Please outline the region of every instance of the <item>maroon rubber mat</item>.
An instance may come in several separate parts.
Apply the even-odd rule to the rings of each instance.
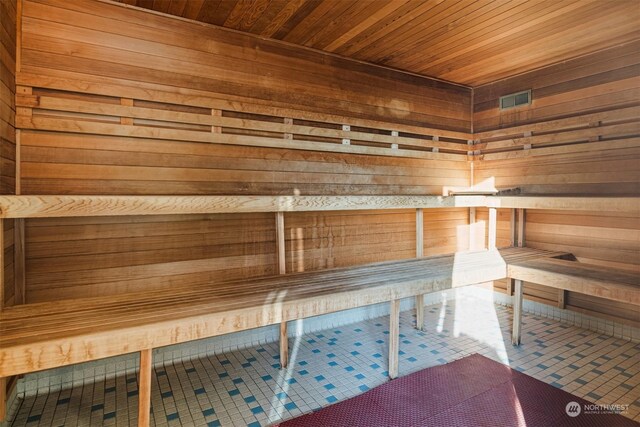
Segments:
[[[613,413],[601,413],[589,402],[503,365],[479,354],[475,354],[447,364],[426,369],[384,384],[355,397],[300,417],[281,423],[280,427],[316,426],[383,427],[431,426],[435,427],[478,426],[494,427],[501,426],[509,427],[522,426],[532,427],[581,426],[607,427],[628,426],[639,427],[640,423]],[[567,412],[567,407],[572,401],[580,408],[580,414],[575,415],[576,406],[570,417]],[[609,402],[614,404],[631,402]]]

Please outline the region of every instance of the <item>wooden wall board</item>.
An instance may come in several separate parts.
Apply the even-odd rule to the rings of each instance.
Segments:
[[[526,195],[546,196],[531,209],[527,209],[526,246],[549,250],[565,250],[575,255],[580,262],[609,266],[636,272],[640,263],[639,209],[636,205],[640,191],[638,169],[640,158],[640,141],[636,127],[640,118],[638,91],[640,87],[638,42],[632,42],[598,53],[476,88],[474,92],[474,127],[481,142],[477,147],[486,149],[500,144],[504,152],[481,155],[482,160],[474,161],[474,181],[491,180],[498,189],[518,188],[521,197],[503,197],[507,207],[515,204],[508,202],[526,203]],[[627,304],[607,301],[591,296],[567,292],[565,303],[568,309],[638,326],[637,309]],[[497,107],[498,96],[532,88],[533,100],[531,106],[501,111]],[[543,286],[527,283],[524,290],[530,300],[557,305],[558,291]],[[549,205],[553,197],[571,195],[575,210],[558,210],[562,204]],[[633,202],[618,210],[611,196],[620,201],[629,196]],[[535,149],[536,142],[546,143],[565,144]],[[531,150],[524,146],[532,142]]]
[[[607,50],[564,62],[514,77],[474,88],[474,132],[482,132],[556,119],[567,118],[581,114],[585,114],[636,106],[640,97],[640,79],[639,74],[640,58],[637,52],[640,47],[640,42],[634,41]],[[503,110],[499,110],[498,101],[500,96],[528,89],[532,90],[532,105]]]
[[[19,63],[18,41],[20,37],[19,26],[19,0],[0,1],[0,194],[16,194],[17,184],[16,176],[17,160],[16,155],[17,133],[15,127],[15,117],[16,113],[15,96],[16,91],[15,78]],[[1,220],[0,225],[3,237],[0,241],[0,251],[2,251],[0,274],[0,312],[6,307],[22,303],[24,289],[16,279],[14,256],[14,220]],[[3,378],[0,382],[0,421],[5,417],[7,392],[16,384],[15,378]]]
[[[16,142],[15,119],[16,110],[15,103],[16,45],[17,34],[16,30],[17,4],[15,0],[2,2],[0,6],[0,14],[2,21],[0,36],[0,194],[15,194],[15,146]]]
[[[105,220],[67,218],[45,219],[31,219],[26,221],[26,298],[28,303],[59,299],[117,294],[134,291],[168,289],[179,283],[202,283],[275,274],[275,223],[270,213],[228,215],[224,214],[178,216],[116,217]]]
[[[466,87],[368,65],[303,48],[99,1],[24,0],[23,17],[22,69],[17,78],[20,89],[18,122],[21,130],[20,175],[22,194],[75,195],[111,195],[352,196],[421,195],[440,194],[442,184],[468,186],[467,142],[471,128],[471,90]],[[155,218],[169,234],[156,234],[157,223],[141,217],[26,220],[27,301],[33,302],[84,295],[109,295],[134,290],[163,289],[173,284],[270,274],[276,266],[271,214],[266,214],[268,227],[246,215],[205,217],[199,215]],[[366,245],[357,228],[347,228],[341,236],[354,242],[338,250],[348,264],[388,259],[380,250],[367,257],[348,259]],[[309,238],[305,266],[328,263],[322,252],[327,240]],[[195,19],[200,13],[191,1],[182,8],[170,6],[165,11],[178,10]],[[203,16],[230,11],[227,3],[223,9],[206,9]],[[361,213],[376,228],[378,213]],[[279,10],[287,16],[295,5],[282,3]],[[245,22],[238,10],[229,18],[234,22]],[[50,257],[49,249],[60,245],[60,255]],[[276,12],[267,15],[279,22],[284,16]],[[233,243],[233,232],[242,233],[240,242]],[[47,283],[47,275],[55,279],[55,287]],[[208,221],[221,225],[212,232]],[[276,29],[261,24],[266,32]]]
[[[17,16],[17,2],[12,0],[0,2],[0,132],[0,194],[15,194],[16,142],[15,117],[16,112],[15,99],[15,89],[17,30],[16,24]],[[14,243],[13,221],[1,221],[4,232],[2,260],[3,264],[4,279],[0,285],[4,287],[0,294],[0,311],[3,306],[10,306],[16,303],[13,261]]]
[[[464,88],[342,61],[328,59],[326,55],[197,24],[118,7],[111,4],[94,2],[26,1],[24,7],[23,71],[28,72],[34,67],[41,75],[51,71],[61,70],[93,75],[215,92],[301,106],[303,110],[341,112],[345,115],[373,119],[387,119],[391,117],[400,122],[423,125],[434,124],[441,128],[468,131],[470,127],[469,112],[459,106],[470,101],[470,91]],[[204,38],[209,41],[193,47],[193,37]],[[159,31],[163,32],[162,43],[157,43]],[[119,28],[120,34],[113,34],[114,28]],[[168,38],[166,28],[173,29]],[[124,20],[128,25],[119,25]]]

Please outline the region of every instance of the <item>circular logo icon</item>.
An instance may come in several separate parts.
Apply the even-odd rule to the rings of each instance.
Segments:
[[[577,417],[581,412],[581,406],[578,402],[571,401],[566,405],[565,410],[567,415],[571,417]]]

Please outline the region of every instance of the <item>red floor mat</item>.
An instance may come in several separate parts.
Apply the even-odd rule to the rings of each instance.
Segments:
[[[476,354],[447,364],[423,370],[379,386],[363,394],[312,413],[281,423],[279,427],[316,426],[328,427],[333,426],[366,427],[381,426],[398,427],[421,426],[445,427],[468,426],[506,427],[523,426],[533,427],[560,426],[629,426],[638,427],[640,424],[620,415],[586,413],[589,402],[505,366],[483,356]],[[577,402],[582,412],[573,418],[566,414],[566,407],[571,402]],[[609,402],[614,403],[628,403],[632,402]]]

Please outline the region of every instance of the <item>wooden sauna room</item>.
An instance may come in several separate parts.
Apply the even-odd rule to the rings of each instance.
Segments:
[[[473,427],[640,426],[640,1],[627,0],[0,0],[0,405],[0,426],[371,427]]]

